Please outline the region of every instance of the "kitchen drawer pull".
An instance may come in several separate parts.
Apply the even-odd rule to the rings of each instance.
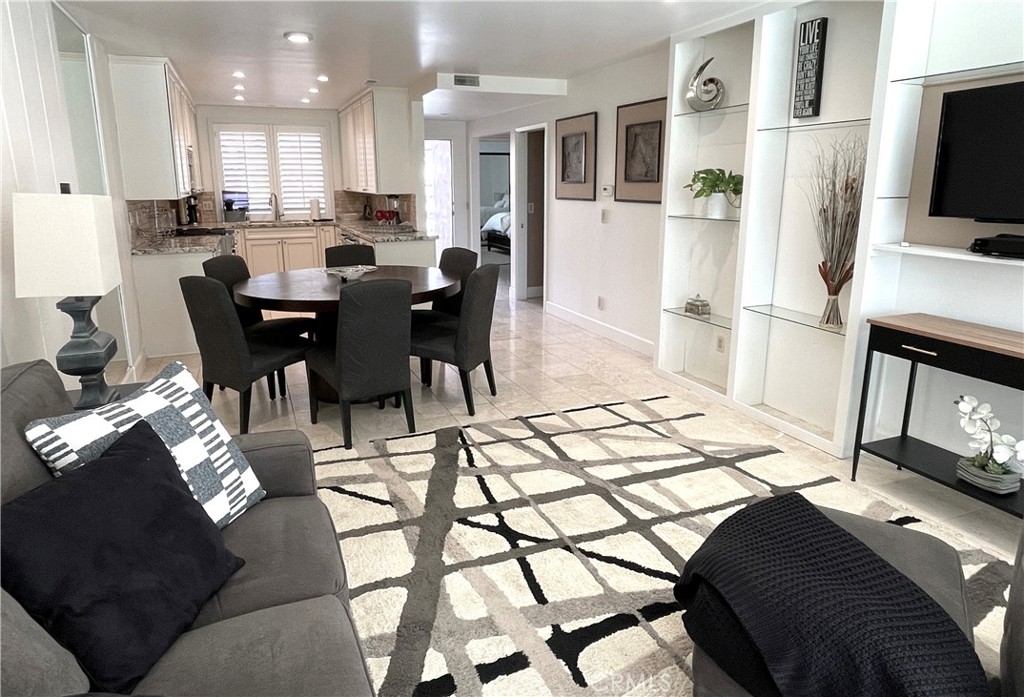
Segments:
[[[900,346],[904,349],[915,352],[924,354],[935,357],[939,355],[935,352],[931,351],[908,345],[904,344]]]

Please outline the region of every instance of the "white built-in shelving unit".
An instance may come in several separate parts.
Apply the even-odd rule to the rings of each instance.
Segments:
[[[897,2],[811,2],[767,13],[746,24],[698,36],[683,33],[672,38],[670,52],[670,114],[662,248],[662,316],[655,368],[664,375],[837,456],[850,455],[870,316],[908,312],[925,312],[1020,330],[1024,262],[969,254],[961,240],[931,231],[952,223],[921,217],[921,176],[930,182],[934,124],[922,108],[923,90],[957,88],[981,80],[1007,80],[1024,73],[1020,2]],[[867,164],[854,278],[839,296],[845,327],[832,331],[818,326],[827,295],[816,267],[821,258],[805,194],[814,148],[857,133],[867,143]],[[829,18],[820,116],[796,119],[791,116],[799,23],[819,17]],[[744,203],[735,220],[709,220],[684,188],[694,170],[707,167],[745,172]],[[692,113],[684,102],[687,83],[697,67],[710,56],[716,57],[704,74],[725,81],[727,99],[712,112]],[[873,400],[870,422],[883,432],[903,402],[885,397],[905,387],[898,367],[885,368],[880,396]],[[949,431],[938,417],[952,388],[942,384],[941,398],[916,409],[913,426]],[[1015,308],[996,308],[981,316],[970,289],[1016,300]],[[682,311],[687,298],[699,293],[711,302],[712,317],[695,318]],[[977,237],[1004,231],[975,223]],[[1020,405],[1008,409],[1019,419]]]

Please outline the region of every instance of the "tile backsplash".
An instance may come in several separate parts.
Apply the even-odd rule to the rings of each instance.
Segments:
[[[178,201],[172,200],[130,200],[126,202],[130,227],[132,231],[133,238],[151,236],[157,232],[173,228],[178,225]]]
[[[364,204],[369,203],[372,211],[384,210],[388,208],[387,196],[378,194],[369,194],[347,191],[334,191],[335,215],[337,220],[349,220],[362,218]],[[400,216],[403,222],[408,222],[415,225],[416,219],[416,198],[414,194],[398,194]]]

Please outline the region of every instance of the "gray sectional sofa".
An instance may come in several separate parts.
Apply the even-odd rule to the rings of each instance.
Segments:
[[[137,695],[372,695],[373,691],[349,611],[347,582],[334,528],[326,508],[316,496],[312,456],[307,438],[297,430],[239,436],[236,440],[267,493],[266,498],[222,530],[225,546],[247,562],[205,605],[189,630],[181,635],[134,690]],[[0,494],[3,504],[48,481],[52,474],[24,440],[24,426],[33,419],[72,412],[72,405],[54,368],[43,360],[3,368],[0,398]],[[0,691],[4,696],[77,694],[89,691],[89,682],[72,655],[52,639],[5,590],[0,601],[0,674]]]

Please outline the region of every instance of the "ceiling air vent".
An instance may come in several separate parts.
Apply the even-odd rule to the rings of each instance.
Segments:
[[[480,75],[474,75],[454,74],[454,85],[458,86],[480,87]]]

